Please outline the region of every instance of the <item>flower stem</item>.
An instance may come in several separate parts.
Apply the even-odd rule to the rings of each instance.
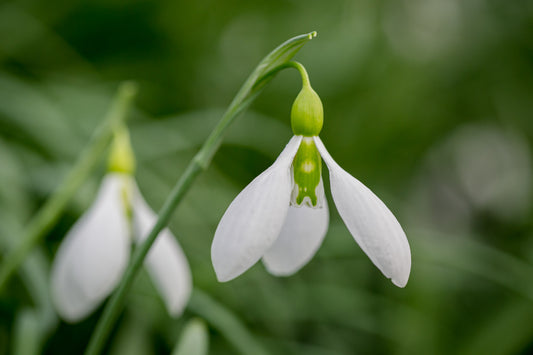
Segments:
[[[294,68],[298,70],[301,76],[302,82],[302,87],[310,86],[310,82],[308,74],[304,66],[300,63],[296,61],[290,61],[273,69],[264,75],[262,79],[255,85],[262,85],[262,80],[268,80],[275,75],[280,71],[287,68]]]
[[[148,236],[141,245],[136,248],[125,273],[118,287],[107,304],[86,349],[86,355],[95,355],[100,353],[110,331],[123,308],[124,299],[134,280],[146,256],[161,230],[167,225],[172,214],[198,175],[209,166],[212,158],[218,149],[222,141],[224,132],[240,113],[246,109],[259,94],[267,83],[273,78],[272,72],[280,72],[277,68],[285,65],[304,44],[316,36],[316,31],[311,33],[293,37],[276,48],[263,59],[245,82],[218,123],[179,179],[159,212],[158,219]]]
[[[21,242],[15,247],[7,252],[0,269],[0,291],[5,287],[10,278],[25,259],[27,255],[54,225],[72,197],[77,191],[100,160],[111,140],[115,127],[123,122],[131,102],[137,91],[137,85],[131,82],[126,82],[121,85],[110,109],[102,125],[98,128],[89,144],[81,154],[69,173],[53,194],[38,211],[29,222],[21,238]]]
[[[302,80],[302,86],[310,86],[310,82],[308,74],[305,68],[301,63],[295,61],[291,61],[286,64],[286,67],[291,67],[296,68],[299,72],[301,76]]]

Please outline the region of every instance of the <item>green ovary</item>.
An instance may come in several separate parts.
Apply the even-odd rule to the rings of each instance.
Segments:
[[[113,141],[111,146],[108,164],[108,171],[133,175],[135,170],[135,157],[132,149],[128,131],[125,125],[115,128]]]
[[[291,199],[291,203],[300,206],[304,203],[310,207],[318,207],[318,199],[316,194],[317,188],[320,182],[321,174],[321,158],[312,137],[304,137],[297,152],[293,161],[293,174],[295,184]]]

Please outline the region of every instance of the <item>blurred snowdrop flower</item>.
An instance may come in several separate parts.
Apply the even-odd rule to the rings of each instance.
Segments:
[[[109,173],[104,177],[96,198],[91,207],[71,229],[59,247],[52,266],[51,277],[52,297],[59,315],[68,322],[75,322],[81,320],[91,313],[113,290],[120,280],[127,266],[133,242],[139,243],[144,240],[157,220],[157,216],[143,199],[132,175],[134,168],[134,160],[127,131],[123,128],[117,131],[110,157]],[[162,296],[168,311],[173,316],[180,315],[188,300],[192,289],[191,273],[185,255],[174,237],[168,229],[164,229],[158,237],[145,260],[145,265],[156,287]]]
[[[387,207],[364,185],[341,168],[330,155],[318,135],[323,125],[323,108],[320,99],[310,86],[303,73],[304,85],[293,105],[291,115],[291,123],[294,135],[273,165],[252,181],[232,202],[223,216],[216,230],[211,250],[212,261],[218,280],[224,282],[237,277],[261,259],[270,273],[281,276],[293,274],[306,264],[318,250],[328,229],[329,215],[321,174],[321,156],[329,170],[332,196],[340,215],[355,240],[381,272],[399,287],[404,287],[408,280],[411,264],[410,248],[404,232],[396,219]]]

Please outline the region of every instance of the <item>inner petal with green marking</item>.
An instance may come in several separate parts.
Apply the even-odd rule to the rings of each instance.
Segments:
[[[298,206],[305,205],[314,208],[322,208],[322,196],[318,196],[319,186],[321,182],[321,158],[312,137],[304,137],[297,152],[293,161],[293,166],[294,187],[291,196],[291,204]]]

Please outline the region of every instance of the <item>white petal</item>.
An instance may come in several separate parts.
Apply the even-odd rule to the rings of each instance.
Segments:
[[[96,199],[90,208],[70,230],[60,246],[54,260],[51,273],[51,290],[53,299],[59,315],[64,319],[71,322],[79,321],[93,311],[109,293],[113,290],[120,279],[128,262],[130,251],[130,243],[128,225],[123,198],[124,194],[130,183],[129,177],[121,174],[109,174],[104,178]]]
[[[394,216],[381,200],[376,196],[364,185],[341,168],[328,153],[319,137],[315,137],[316,146],[329,169],[332,195],[340,215],[353,237],[362,249],[385,276],[391,279],[394,284],[400,287],[404,287],[408,281],[411,265],[411,256],[408,241],[400,225]]]
[[[291,165],[302,138],[301,136],[294,136],[287,145],[273,165],[256,178],[235,198],[226,211],[217,228],[211,248],[211,255],[213,264],[218,280],[222,282],[231,280],[241,274],[257,262],[270,247],[278,237],[289,207],[292,184],[290,170]]]
[[[270,248],[263,257],[263,262],[268,271],[277,276],[287,276],[296,272],[309,262],[319,248],[327,232],[329,221],[329,214],[322,181],[321,179],[318,193],[323,201],[321,208],[311,208],[304,206],[300,207],[290,206],[279,237]]]
[[[180,315],[185,307],[192,291],[192,281],[191,272],[186,258],[181,248],[176,239],[169,229],[165,228],[159,234],[148,254],[144,263],[156,287],[162,296],[167,308],[169,314],[175,317]],[[133,210],[135,237],[137,242],[145,240],[156,222],[157,216],[147,204],[138,190],[135,197]]]

